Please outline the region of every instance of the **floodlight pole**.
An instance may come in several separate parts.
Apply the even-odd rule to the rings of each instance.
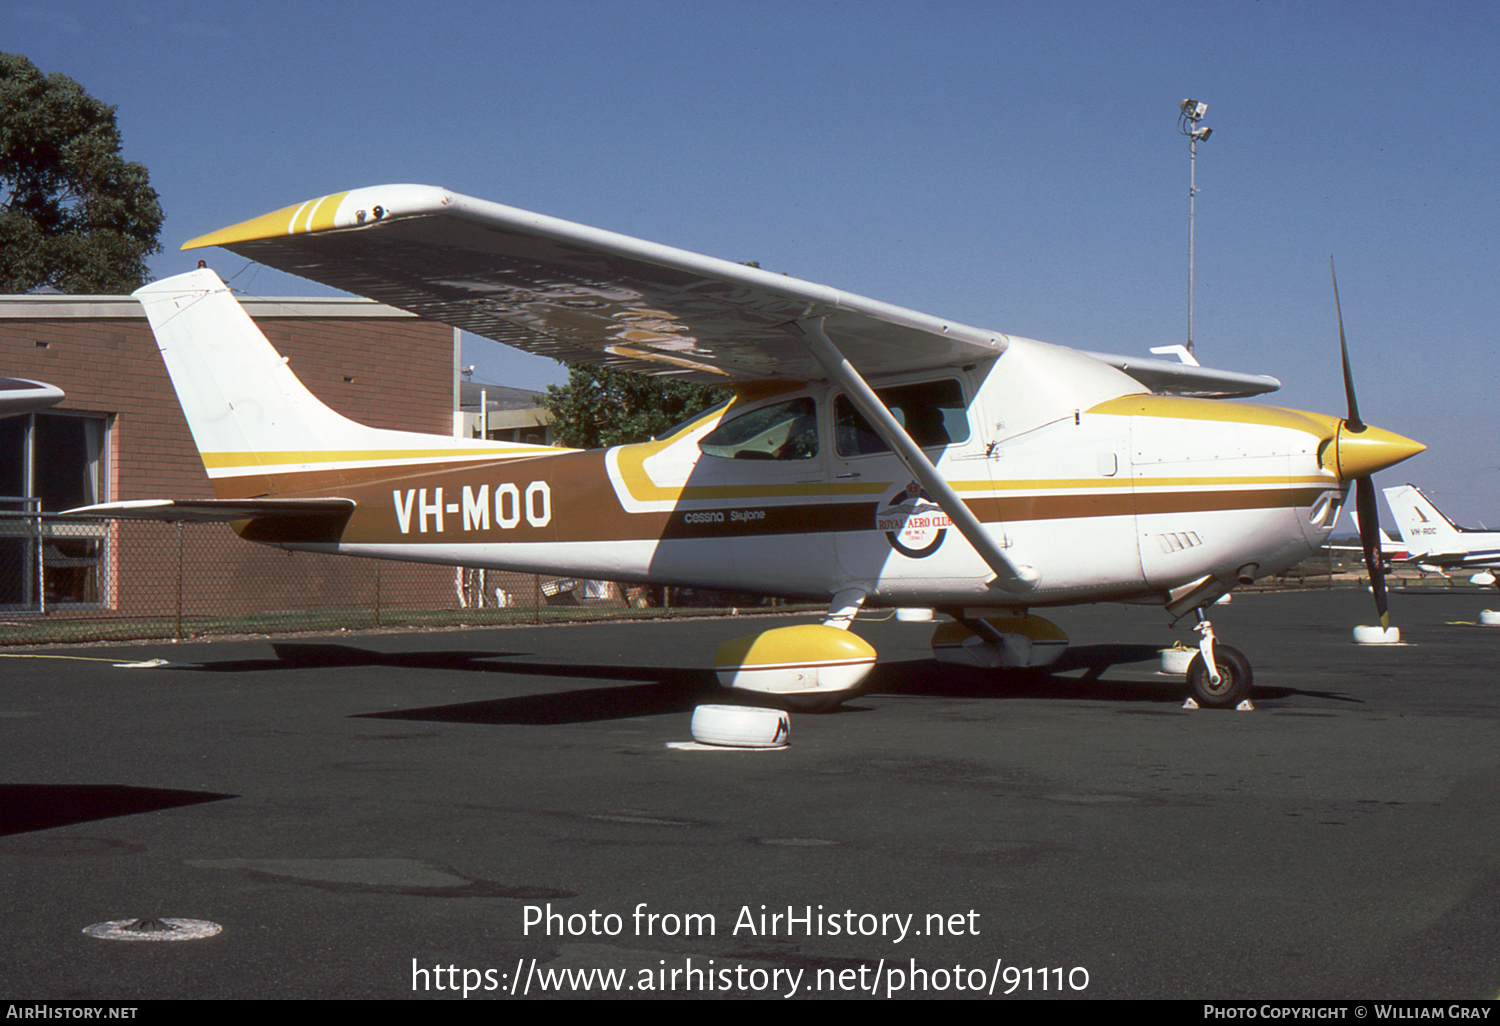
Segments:
[[[1195,175],[1196,161],[1196,137],[1190,134],[1190,212],[1189,259],[1188,322],[1186,348],[1189,354],[1194,354],[1194,272],[1195,250],[1195,211],[1196,183]]]
[[[1196,145],[1199,140],[1207,140],[1212,130],[1206,126],[1199,127],[1199,123],[1206,112],[1206,104],[1190,98],[1179,103],[1179,132],[1189,138],[1190,148],[1190,194],[1189,247],[1188,330],[1186,348],[1189,355],[1194,353],[1194,272],[1195,250],[1195,210],[1196,184]]]

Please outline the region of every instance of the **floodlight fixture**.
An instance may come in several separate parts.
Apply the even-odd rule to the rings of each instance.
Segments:
[[[1181,101],[1179,108],[1182,115],[1191,121],[1196,122],[1202,119],[1206,114],[1207,104],[1202,102],[1189,98]]]
[[[1204,141],[1208,139],[1212,132],[1212,128],[1206,126],[1202,126],[1189,133],[1190,138],[1195,141]]]

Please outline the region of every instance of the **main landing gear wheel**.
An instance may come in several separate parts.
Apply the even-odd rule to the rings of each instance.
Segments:
[[[1226,645],[1215,643],[1213,648],[1220,680],[1217,685],[1212,682],[1201,652],[1194,656],[1187,669],[1186,678],[1193,699],[1203,708],[1233,708],[1249,697],[1253,681],[1250,663],[1242,653]]]

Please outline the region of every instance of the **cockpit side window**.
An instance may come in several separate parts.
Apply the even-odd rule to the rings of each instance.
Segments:
[[[798,460],[816,458],[818,451],[818,440],[815,401],[810,397],[804,396],[756,409],[722,423],[699,442],[700,450],[707,455],[731,459]]]
[[[970,431],[961,383],[953,378],[938,381],[892,386],[875,390],[877,395],[920,448],[929,448],[968,441]],[[836,451],[841,458],[889,452],[889,448],[845,395],[840,395],[835,402]]]

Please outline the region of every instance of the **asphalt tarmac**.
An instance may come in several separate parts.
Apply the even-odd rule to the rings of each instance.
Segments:
[[[1153,650],[1178,638],[1160,609],[1111,605],[1059,611],[1052,617],[1073,636],[1065,670],[1038,679],[937,667],[926,648],[932,625],[891,620],[856,625],[882,654],[868,691],[830,715],[792,714],[790,747],[772,752],[684,748],[694,705],[725,700],[705,667],[720,640],[795,621],[752,618],[37,650],[0,657],[0,899],[0,997],[26,1000],[292,997],[510,1000],[524,995],[1172,998],[1494,998],[1500,990],[1500,688],[1495,667],[1500,630],[1474,624],[1494,592],[1392,597],[1405,646],[1355,647],[1350,628],[1371,618],[1367,594],[1342,592],[1241,595],[1213,612],[1218,635],[1254,664],[1256,712],[1183,711],[1181,682],[1158,674]],[[223,929],[207,939],[154,942],[95,939],[86,926],[147,917],[210,921]]]

